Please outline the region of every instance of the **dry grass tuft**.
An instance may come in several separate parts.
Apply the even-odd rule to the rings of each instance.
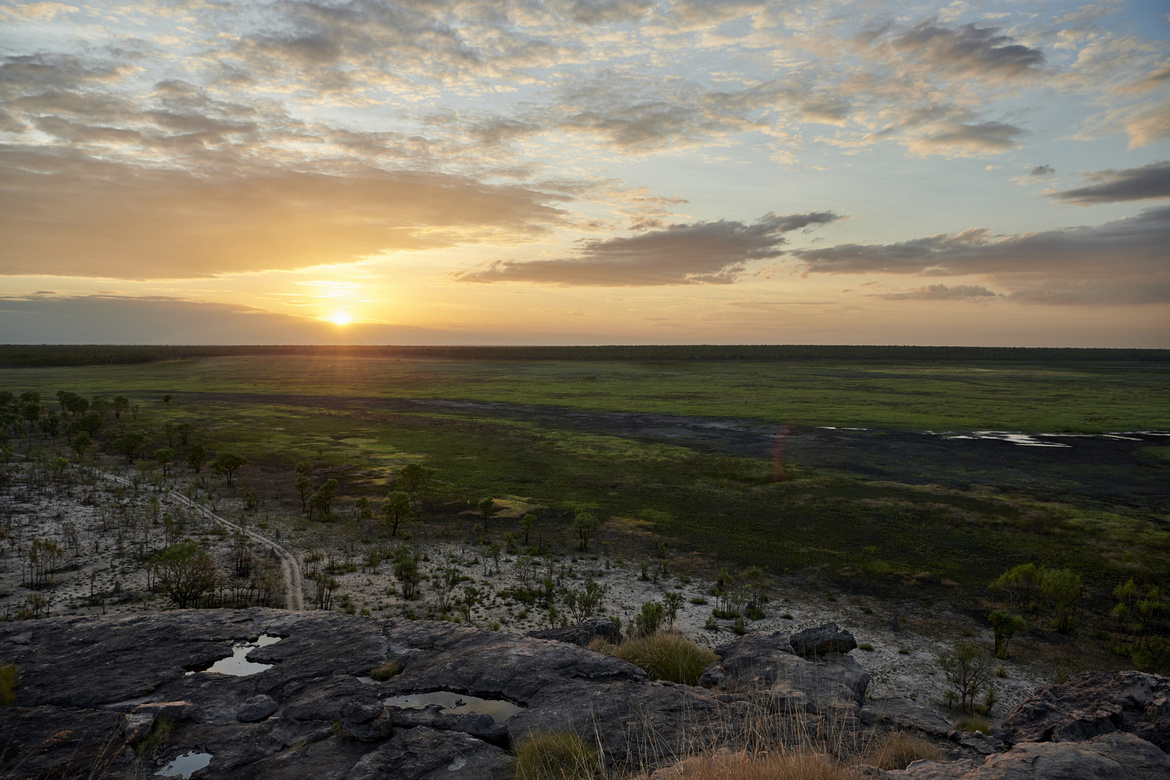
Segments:
[[[617,646],[595,640],[589,648],[608,653],[638,666],[646,671],[652,678],[690,685],[696,685],[706,667],[718,658],[713,652],[678,633],[670,632],[628,639]]]
[[[892,732],[874,743],[861,758],[861,762],[886,770],[898,770],[906,768],[913,761],[925,759],[943,761],[947,756],[946,752],[922,737],[906,732]]]
[[[568,731],[540,731],[531,733],[515,747],[515,780],[591,780],[601,767],[596,749],[587,743],[578,734]]]
[[[714,753],[689,758],[672,767],[656,772],[656,780],[724,780],[729,777],[741,780],[856,780],[856,774],[828,755],[812,751],[765,753],[751,755],[741,752],[718,751]]]

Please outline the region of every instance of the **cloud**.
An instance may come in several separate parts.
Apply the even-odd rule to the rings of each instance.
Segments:
[[[210,167],[199,172],[106,161],[77,152],[0,145],[0,235],[0,275],[54,275],[135,279],[182,278],[338,263],[380,252],[425,249],[477,242],[512,243],[541,235],[565,218],[558,205],[570,196],[517,185],[487,185],[469,177],[425,171],[388,171],[365,165],[351,165],[334,173],[262,166]]]
[[[1050,165],[1044,164],[1042,165],[1036,166],[1031,169],[1028,174],[1031,177],[1048,177],[1055,174],[1055,169]]]
[[[955,157],[1007,152],[1023,145],[1016,139],[1026,131],[1006,123],[992,121],[976,124],[947,123],[932,126],[923,134],[912,138],[907,142],[908,148],[920,154],[937,154]]]
[[[1000,34],[998,28],[980,28],[973,24],[967,24],[955,29],[940,26],[934,19],[926,19],[895,38],[892,45],[897,51],[917,59],[933,68],[960,75],[992,75],[1012,78],[1037,73],[1046,59],[1042,51],[1014,42],[1012,37]]]
[[[949,286],[937,284],[897,293],[876,294],[871,296],[892,300],[960,301],[965,300],[977,300],[992,297],[996,297],[996,293],[980,285],[961,285]]]
[[[590,25],[607,24],[620,24],[626,22],[633,22],[641,20],[657,6],[656,0],[551,0],[546,4],[553,10],[577,23]]]
[[[1112,169],[1091,173],[1086,177],[1090,183],[1083,187],[1051,193],[1050,197],[1065,202],[1085,205],[1154,199],[1170,198],[1170,161],[1163,161],[1140,167],[1117,171]]]
[[[1170,138],[1170,98],[1161,103],[1150,106],[1135,112],[1125,121],[1125,129],[1130,138],[1129,148],[1135,148],[1144,146],[1157,141]]]
[[[954,276],[977,276],[989,279],[1022,300],[1070,303],[1137,303],[1170,302],[1170,257],[1165,250],[1170,244],[1170,207],[1143,210],[1139,215],[1094,226],[1076,227],[1021,235],[995,236],[985,229],[972,229],[956,234],[942,234],[891,244],[851,244],[819,249],[795,249],[788,253],[799,260],[805,273],[861,274],[866,273],[909,274],[927,277]]]
[[[459,281],[480,282],[518,281],[580,286],[628,287],[663,285],[731,284],[745,271],[747,262],[778,257],[783,253],[784,233],[842,219],[832,212],[814,212],[804,214],[782,215],[769,214],[756,223],[725,221],[680,224],[630,237],[582,242],[576,257],[547,261],[521,262],[497,262],[475,271],[466,272],[456,277]]]

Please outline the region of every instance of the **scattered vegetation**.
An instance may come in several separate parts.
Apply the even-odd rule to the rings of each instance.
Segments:
[[[597,750],[575,733],[567,731],[537,731],[529,734],[515,746],[515,777],[519,780],[590,780],[601,768]]]

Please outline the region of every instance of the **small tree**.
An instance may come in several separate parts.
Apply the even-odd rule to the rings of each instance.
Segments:
[[[226,451],[218,454],[212,461],[210,465],[213,473],[224,475],[228,486],[232,486],[234,476],[237,470],[248,463],[247,457],[234,452]]]
[[[974,712],[975,698],[990,683],[991,661],[986,652],[968,644],[958,642],[951,653],[941,653],[938,659],[946,680],[951,684],[953,695],[959,700],[961,709]]]
[[[1023,608],[1032,608],[1032,602],[1036,593],[1040,571],[1032,562],[1015,566],[996,579],[989,587],[993,590],[1002,593],[1009,612],[1013,612]]]
[[[536,519],[535,515],[531,514],[525,514],[520,521],[520,525],[523,536],[523,545],[528,546],[530,542],[530,535],[535,523]]]
[[[639,636],[652,636],[658,633],[666,616],[666,612],[662,603],[655,601],[643,603],[639,612],[635,616],[634,625],[635,633]]]
[[[173,545],[152,558],[150,564],[151,573],[158,587],[181,609],[195,604],[205,594],[214,589],[216,582],[216,572],[211,556],[193,540]]]
[[[607,586],[600,584],[589,577],[581,588],[563,587],[560,590],[561,601],[578,625],[590,618],[600,611],[604,598],[608,590]]]
[[[201,443],[193,443],[191,447],[188,458],[188,465],[196,474],[200,473],[203,466],[206,461],[206,449]]]
[[[312,492],[310,481],[307,476],[301,474],[296,480],[294,484],[295,489],[302,502],[302,512],[307,511],[307,501]]]
[[[391,528],[392,536],[396,536],[399,525],[411,514],[411,503],[409,494],[403,491],[392,491],[387,496],[386,500],[381,506],[385,524]]]
[[[489,518],[494,510],[494,499],[487,497],[478,502],[477,507],[483,516],[482,526],[486,532],[488,518]]]
[[[147,439],[146,434],[140,431],[131,431],[116,439],[113,445],[116,451],[125,455],[127,459],[127,464],[133,464],[135,456],[145,444]]]
[[[589,541],[593,534],[600,528],[601,524],[600,520],[591,513],[584,512],[576,514],[573,524],[573,529],[577,533],[579,541],[579,549],[582,551],[587,551]]]
[[[93,444],[91,437],[86,432],[81,431],[70,441],[70,447],[75,453],[79,461],[84,457],[85,453]]]
[[[170,464],[173,462],[175,452],[171,447],[156,449],[155,457],[163,472],[164,477],[168,476]]]
[[[433,471],[417,464],[408,464],[401,469],[397,480],[399,489],[409,494],[424,494],[428,488],[433,475]]]
[[[336,496],[336,492],[339,483],[336,479],[330,478],[324,483],[320,489],[309,498],[308,503],[311,518],[314,508],[319,511],[321,519],[328,519],[331,515],[332,504]]]
[[[1051,606],[1055,614],[1054,628],[1061,633],[1070,633],[1075,625],[1076,605],[1083,591],[1083,583],[1080,576],[1068,569],[1052,569],[1042,568],[1039,583],[1041,594]]]
[[[418,556],[412,549],[404,546],[395,552],[394,569],[395,576],[399,581],[403,600],[410,600],[416,598],[418,594],[418,586],[421,581]]]
[[[1008,644],[1011,638],[1018,632],[1027,628],[1027,623],[1024,619],[1005,610],[996,609],[989,614],[989,620],[992,626],[995,639],[995,655],[1000,658],[1008,658]]]
[[[673,630],[674,623],[684,603],[684,598],[682,594],[676,591],[669,591],[663,594],[662,601],[668,625],[668,630]]]

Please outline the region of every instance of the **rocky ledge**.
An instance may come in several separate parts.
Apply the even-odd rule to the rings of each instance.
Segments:
[[[1011,713],[995,736],[955,734],[940,716],[913,702],[866,702],[867,673],[849,656],[853,637],[831,625],[795,636],[753,633],[723,647],[697,687],[652,681],[638,667],[565,641],[489,632],[451,624],[373,619],[322,612],[246,611],[181,611],[125,617],[78,617],[0,624],[0,664],[18,665],[17,702],[0,710],[0,777],[125,777],[150,775],[186,756],[190,778],[505,778],[513,775],[510,747],[534,731],[567,729],[588,737],[615,773],[668,765],[703,747],[773,738],[813,738],[827,729],[862,743],[877,730],[912,729],[948,747],[951,761],[916,763],[898,772],[859,767],[859,776],[898,778],[1161,778],[1170,776],[1167,742],[1170,680],[1132,672],[1086,676],[1041,691]]]

